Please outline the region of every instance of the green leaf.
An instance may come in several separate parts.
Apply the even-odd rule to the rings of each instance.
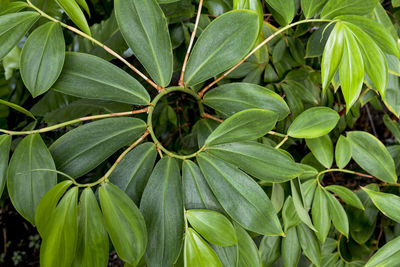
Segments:
[[[285,198],[285,193],[283,188],[281,184],[279,183],[274,183],[272,184],[271,201],[272,203],[276,212],[279,213],[279,212],[282,208],[284,204]]]
[[[265,0],[268,5],[282,16],[286,24],[289,24],[293,19],[295,15],[295,1],[291,0]]]
[[[258,109],[248,109],[237,113],[230,117],[217,127],[209,136],[204,143],[207,147],[220,144],[250,140],[253,140],[263,136],[267,133],[274,128],[277,121],[277,117],[276,113],[268,110]]]
[[[208,266],[223,267],[217,255],[201,237],[192,229],[188,228],[185,235],[184,255],[185,261],[185,266],[189,266],[208,267]]]
[[[158,162],[151,175],[144,191],[140,205],[140,209],[146,222],[148,235],[148,244],[145,256],[147,264],[151,266],[171,266],[178,258],[183,244],[184,228],[184,211],[181,187],[181,179],[179,166],[175,158],[165,157]]]
[[[234,224],[238,240],[238,248],[239,252],[238,259],[238,266],[258,267],[261,266],[260,255],[259,255],[257,247],[250,235],[241,227],[237,224]]]
[[[214,157],[205,153],[201,153],[196,157],[204,176],[219,202],[228,214],[243,227],[254,232],[267,235],[283,235],[282,230],[273,206],[269,198],[258,184],[251,178],[237,168]]]
[[[302,172],[302,171],[294,161],[292,158],[275,148],[259,143],[248,141],[247,142],[223,144],[209,147],[206,151],[219,158],[235,165],[249,174],[261,180],[269,182],[279,183],[287,181],[299,176]]]
[[[365,266],[365,267],[388,266],[395,266],[400,260],[400,237],[397,237],[387,243],[376,252],[369,260]]]
[[[98,205],[96,197],[91,188],[85,188],[81,195],[78,210],[79,214],[78,229],[78,246],[76,252],[77,253],[75,257],[74,266],[107,266],[109,255],[109,241],[103,216],[101,211]]]
[[[282,209],[282,217],[284,225],[284,229],[285,233],[287,233],[289,229],[301,223],[301,221],[298,215],[293,202],[292,196],[288,196],[286,200]]]
[[[15,1],[10,3],[3,8],[0,9],[0,16],[10,13],[16,13],[25,8],[28,6],[27,3],[20,1]]]
[[[259,249],[260,258],[261,260],[262,266],[269,267],[279,259],[281,255],[281,242],[282,238],[281,237],[271,236],[264,236],[261,241]]]
[[[330,135],[324,135],[322,136],[317,138],[307,139],[306,140],[307,147],[310,149],[314,156],[324,167],[329,168],[332,166],[333,160],[333,144],[329,136]]]
[[[0,135],[0,198],[2,195],[3,191],[5,187],[6,182],[7,170],[8,166],[11,143],[12,139],[10,135]]]
[[[321,18],[332,19],[338,16],[343,15],[364,15],[368,14],[372,12],[379,2],[379,0],[329,0],[324,7],[321,14]]]
[[[338,140],[336,144],[335,155],[335,160],[338,167],[342,169],[345,168],[350,161],[351,160],[352,150],[351,144],[347,138],[341,135]]]
[[[325,189],[335,194],[340,198],[346,203],[356,208],[364,210],[364,207],[361,201],[355,193],[349,189],[345,187],[338,185],[329,185],[331,186],[326,186]]]
[[[118,150],[123,147],[132,143],[140,137],[146,131],[146,125],[144,121],[134,118],[124,118],[111,118],[97,121],[86,124],[72,130],[55,141],[50,147],[50,149],[58,170],[68,174],[73,177],[77,178],[85,174],[93,169]]]
[[[43,239],[40,251],[40,266],[57,266],[66,267],[71,266],[74,259],[77,246],[78,234],[78,216],[77,207],[78,187],[75,187],[67,192],[55,209],[48,225],[48,229],[42,237]]]
[[[34,134],[26,137],[19,143],[12,156],[9,164],[7,181],[8,191],[13,205],[20,214],[31,223],[34,224],[35,220],[35,214],[37,206],[42,198],[57,182],[57,178],[55,172],[45,171],[34,171],[37,169],[43,169],[56,170],[55,165],[50,153],[39,134]]]
[[[25,43],[21,56],[21,76],[26,86],[31,93],[33,97],[40,95],[48,91],[60,75],[64,63],[65,53],[65,43],[63,34],[59,23],[52,22],[48,22],[35,30],[28,38]]]
[[[219,246],[234,246],[237,242],[236,233],[234,228],[231,222],[223,215],[217,212],[209,210],[187,210],[186,213],[186,217],[192,227],[202,236],[209,242]]]
[[[198,39],[189,58],[185,72],[184,83],[188,86],[192,86],[200,83],[232,67],[248,53],[257,39],[258,33],[258,17],[255,12],[247,10],[235,10],[226,13],[220,16],[209,24]]]
[[[49,229],[50,222],[53,217],[54,211],[60,199],[64,194],[67,189],[72,185],[72,181],[68,180],[59,183],[50,189],[43,197],[39,203],[36,210],[35,219],[35,223],[39,234],[43,237]]]
[[[392,158],[386,148],[377,138],[370,134],[365,132],[358,131],[348,132],[347,136],[352,146],[352,157],[358,165],[370,174],[384,181],[392,184],[396,183],[397,179],[394,162]]]
[[[237,266],[238,256],[238,245],[227,247],[222,247],[214,245],[210,243],[209,244],[214,251],[215,251],[219,258],[223,266],[226,267]]]
[[[166,18],[156,0],[115,0],[115,12],[117,21],[122,34],[127,43],[135,55],[143,65],[154,81],[159,85],[163,87],[167,86],[171,80],[173,69],[173,65],[172,48]]]
[[[157,152],[154,143],[149,142],[140,145],[131,151],[124,157],[111,174],[109,178],[110,182],[117,186],[127,194],[135,203],[135,204],[139,205],[141,197],[148,179],[153,169],[154,164],[157,156]]]
[[[89,35],[91,35],[91,32],[84,14],[75,0],[56,0],[57,4],[63,9],[71,20],[84,32]]]
[[[198,121],[197,126],[197,137],[198,147],[200,148],[204,146],[206,140],[211,133],[218,127],[220,123],[214,120],[213,120],[206,118],[207,119],[202,119]]]
[[[343,207],[339,201],[331,194],[330,193],[325,191],[325,193],[328,199],[329,207],[329,213],[331,217],[333,225],[334,225],[336,229],[348,238],[349,228],[349,223],[347,215]]]
[[[0,59],[6,56],[18,43],[28,31],[31,27],[40,17],[39,13],[35,12],[27,11],[28,12],[13,13],[0,16]]]
[[[260,1],[258,0],[233,0],[233,9],[246,9],[251,10],[257,13],[258,14],[259,22],[259,30],[261,30],[263,26],[264,20],[264,12],[263,7]]]
[[[312,213],[311,211],[314,226],[317,231],[316,235],[323,245],[324,244],[328,235],[330,228],[331,224],[331,220],[329,215],[328,206],[328,199],[325,195],[324,190],[321,186],[317,186],[315,193],[313,202],[312,207]]]
[[[306,225],[302,223],[296,227],[298,238],[304,254],[314,265],[319,266],[320,266],[321,258],[321,253],[320,244],[316,236],[313,231],[310,230]]]
[[[2,104],[12,108],[32,118],[35,120],[36,120],[36,119],[33,114],[24,108],[16,104],[0,99],[0,104]]]
[[[278,120],[282,120],[287,117],[290,111],[285,101],[276,93],[264,87],[255,84],[243,83],[230,83],[216,88],[206,93],[203,98],[204,104],[223,114],[224,116],[228,117],[243,110],[254,108],[265,109],[273,111],[278,114]]]
[[[298,265],[301,254],[301,248],[297,233],[297,231],[295,227],[293,227],[288,230],[285,237],[282,240],[282,246],[281,250],[283,262],[285,267],[297,267]]]
[[[309,215],[307,211],[303,202],[302,197],[301,186],[296,186],[295,182],[293,180],[291,181],[290,181],[293,203],[297,214],[301,221],[305,223],[308,227],[315,231],[316,231],[312,223]]]
[[[107,183],[106,183],[99,187],[99,194],[100,202],[108,234],[119,257],[126,262],[135,266],[140,261],[145,252],[147,243],[147,234],[145,221],[139,210],[131,199],[121,190],[117,186]]]
[[[149,105],[150,98],[145,88],[134,78],[116,66],[96,56],[80,53],[74,53],[68,52],[66,54],[64,66],[61,74],[59,78],[52,88],[62,93],[83,98],[109,100],[125,103],[139,105]]]
[[[316,15],[323,8],[327,1],[328,0],[301,0],[301,6],[304,14],[307,19],[308,19]]]
[[[374,204],[384,215],[397,222],[400,222],[400,197],[396,195],[387,193],[377,192],[373,191],[364,187],[362,189],[367,193],[373,202]]]
[[[293,122],[290,126],[288,130],[288,135],[292,137],[299,138],[316,138],[324,135],[328,133],[333,130],[336,126],[340,118],[337,112],[327,107],[314,107],[308,109],[299,115]]]

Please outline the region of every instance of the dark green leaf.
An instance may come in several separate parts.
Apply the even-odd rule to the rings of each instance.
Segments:
[[[325,187],[327,190],[335,194],[340,198],[346,203],[360,209],[364,210],[364,207],[362,203],[358,197],[354,192],[347,188],[339,185],[332,185]]]
[[[16,104],[0,99],[0,104],[2,104],[12,108],[32,118],[36,120],[36,119],[33,114],[24,108]]]
[[[347,215],[343,207],[339,201],[331,194],[330,193],[325,191],[325,193],[328,199],[329,207],[329,213],[331,217],[333,225],[335,226],[335,228],[345,236],[348,237],[349,229],[349,223]]]
[[[391,219],[397,222],[400,222],[400,197],[396,195],[387,193],[378,192],[368,189],[364,187],[365,188],[362,188],[369,196],[377,208],[385,215]]]
[[[318,138],[306,139],[306,143],[309,149],[310,149],[314,156],[324,167],[329,168],[332,166],[333,160],[333,144],[329,136],[330,135],[324,135]]]
[[[243,267],[258,267],[261,265],[260,256],[256,245],[251,237],[243,228],[236,224],[235,223],[235,227],[238,240],[238,248],[239,252],[238,259],[238,266]]]
[[[379,2],[379,0],[329,0],[324,7],[322,11],[321,16],[323,18],[331,19],[341,15],[365,15],[372,12]]]
[[[28,6],[27,3],[20,1],[15,1],[10,3],[4,7],[0,8],[0,16],[10,13],[15,13],[27,7]]]
[[[268,236],[264,236],[260,244],[259,251],[261,262],[263,267],[269,267],[280,258],[281,254],[281,242],[282,238],[280,237]]]
[[[300,185],[295,185],[299,182],[295,180],[291,180],[290,182],[293,201],[294,206],[298,216],[302,222],[304,222],[307,226],[315,231],[316,231],[311,221],[311,219],[308,213],[302,198],[302,190]]]
[[[10,135],[0,135],[0,196],[1,198],[6,182],[7,172],[9,157],[11,145],[11,141],[12,139]]]
[[[298,265],[301,254],[301,248],[298,237],[296,228],[294,227],[288,230],[285,237],[282,240],[282,245],[281,249],[282,257],[284,264],[285,267],[297,267]]]
[[[341,135],[338,140],[336,145],[335,154],[335,158],[337,166],[342,169],[346,167],[350,160],[351,160],[352,150],[351,144],[347,138]]]
[[[326,4],[327,0],[301,0],[301,6],[304,14],[307,19],[312,17],[316,15],[324,6]]]
[[[298,215],[293,202],[292,196],[288,196],[286,200],[282,209],[282,217],[284,225],[284,229],[285,233],[287,233],[289,229],[301,223],[301,221]]]
[[[315,193],[313,202],[312,207],[312,217],[315,228],[317,230],[316,235],[323,245],[328,235],[330,228],[331,224],[331,220],[329,215],[328,206],[328,199],[325,194],[324,190],[321,186],[317,186]]]
[[[395,266],[400,260],[400,237],[398,237],[394,239],[387,243],[374,254],[369,260],[365,266],[366,267],[387,266]]]
[[[319,266],[321,261],[321,255],[320,244],[314,232],[309,229],[306,225],[302,223],[296,227],[297,232],[299,241],[302,248],[303,252],[306,256],[314,265]]]
[[[282,16],[286,24],[289,24],[293,19],[295,15],[295,1],[289,0],[283,0],[285,1],[279,0],[265,0],[268,5]]]

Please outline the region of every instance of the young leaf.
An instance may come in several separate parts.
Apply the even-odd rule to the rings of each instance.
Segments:
[[[314,16],[323,8],[327,1],[328,0],[301,0],[301,6],[304,14],[307,19],[308,19]]]
[[[259,252],[262,265],[267,267],[272,265],[274,263],[280,258],[281,254],[281,242],[282,238],[281,237],[269,236],[264,236],[260,243]]]
[[[330,228],[331,224],[331,220],[329,215],[328,206],[328,199],[325,195],[324,190],[321,186],[317,186],[315,193],[313,202],[312,207],[312,213],[311,211],[314,226],[317,231],[316,235],[323,245],[324,244],[328,235]]]
[[[283,233],[277,216],[271,201],[259,185],[251,178],[234,166],[205,153],[201,153],[197,156],[197,160],[204,175],[208,183],[221,205],[230,216],[243,227],[254,232],[267,235],[282,235]]]
[[[293,267],[299,266],[298,265],[301,254],[301,248],[297,233],[296,227],[293,227],[288,230],[286,234],[286,237],[282,238],[282,245],[281,249],[282,257],[284,264],[284,266]]]
[[[0,196],[1,198],[6,182],[7,170],[8,166],[10,150],[11,146],[11,141],[12,139],[10,135],[0,135]]]
[[[187,210],[186,213],[186,217],[192,227],[202,236],[209,242],[219,246],[234,246],[237,242],[236,233],[234,228],[231,222],[223,215],[217,212],[209,210]]]
[[[208,267],[208,266],[223,267],[217,255],[201,237],[192,229],[188,228],[185,235],[184,255],[185,261],[185,266],[189,266]]]
[[[325,189],[335,194],[340,198],[346,203],[350,205],[359,209],[364,210],[364,207],[362,203],[359,198],[354,192],[347,188],[339,185],[329,185],[331,186],[326,186]]]
[[[324,135],[328,133],[333,130],[336,126],[340,118],[337,112],[329,108],[325,107],[315,107],[308,109],[299,115],[293,122],[290,126],[288,130],[288,135],[292,137],[299,138],[316,138]]]
[[[220,16],[209,24],[197,41],[189,58],[184,78],[184,83],[189,86],[193,86],[202,82],[232,67],[248,53],[257,39],[258,33],[258,17],[255,12],[248,10],[235,10],[226,13]]]
[[[127,194],[135,203],[135,204],[139,205],[141,197],[148,179],[151,173],[157,156],[157,152],[154,143],[147,142],[138,146],[126,155],[117,166],[111,174],[109,178],[110,182],[117,186]]]
[[[373,191],[364,187],[362,189],[367,193],[373,202],[376,207],[385,215],[391,219],[397,222],[400,222],[400,197],[396,195],[387,193],[377,192]]]
[[[347,138],[341,135],[338,140],[336,145],[335,154],[335,160],[338,167],[342,169],[346,167],[350,160],[351,160],[352,150],[351,144]]]
[[[238,258],[238,266],[259,266],[261,265],[260,258],[257,247],[250,235],[241,227],[237,224],[234,224],[237,236],[238,242],[238,249],[239,253]]]
[[[36,29],[28,38],[25,43],[21,56],[20,68],[21,70],[21,76],[28,90],[29,90],[33,97],[40,95],[48,91],[60,75],[64,63],[65,55],[65,42],[61,27],[58,23],[52,22],[48,22]]]
[[[68,191],[54,210],[53,215],[50,219],[49,224],[44,236],[42,236],[43,240],[41,245],[40,254],[40,266],[57,266],[66,267],[71,266],[74,259],[77,246],[78,234],[78,220],[77,207],[78,187],[75,187]]]
[[[290,111],[285,101],[276,93],[264,87],[255,84],[243,83],[230,83],[218,87],[206,93],[203,99],[205,105],[209,106],[217,111],[222,113],[224,116],[228,117],[243,110],[253,108],[265,109],[273,111],[278,114],[278,121],[286,118]]]
[[[237,142],[249,140],[253,140],[263,136],[267,133],[274,128],[277,121],[277,117],[276,113],[268,110],[258,109],[249,109],[237,113],[230,117],[217,127],[209,136],[205,141],[205,145],[209,146],[227,143]]]
[[[84,32],[89,35],[91,35],[91,32],[84,14],[75,0],[56,0],[57,4],[66,12],[69,18]]]
[[[397,179],[394,162],[392,158],[386,148],[377,138],[370,134],[365,132],[358,131],[348,132],[347,136],[352,146],[352,156],[355,161],[366,171],[372,175],[386,182],[391,183],[396,183]]]
[[[289,24],[293,19],[295,15],[295,1],[289,0],[265,0],[268,5],[282,16],[286,24]]]
[[[149,105],[150,97],[145,88],[134,78],[116,66],[98,57],[88,54],[67,52],[63,69],[59,78],[52,88],[59,92],[78,97],[91,99],[110,100],[128,104],[145,105]]]
[[[333,225],[334,225],[336,229],[348,238],[349,228],[349,223],[347,215],[343,207],[340,203],[333,195],[328,192],[324,191],[328,199],[329,207],[329,213],[331,217]]]
[[[55,141],[50,147],[50,149],[58,170],[68,174],[73,177],[77,178],[85,174],[96,167],[119,149],[132,143],[142,135],[146,128],[145,122],[139,119],[133,118],[124,118],[111,118],[97,121],[86,124],[72,130]]]
[[[387,243],[376,252],[369,260],[365,266],[365,267],[386,266],[395,266],[400,260],[400,237],[397,237]]]
[[[320,266],[321,258],[321,253],[320,244],[314,232],[309,229],[304,223],[302,223],[296,227],[299,241],[302,248],[304,254],[314,265],[319,266]]]
[[[122,34],[127,43],[135,55],[143,65],[157,84],[165,88],[170,83],[173,70],[173,59],[171,42],[166,18],[156,0],[115,0],[115,12],[117,21]]]
[[[287,181],[299,176],[303,172],[293,160],[293,159],[284,153],[272,147],[255,142],[247,141],[248,142],[234,143],[212,146],[206,149],[207,152],[230,163],[234,164],[249,174],[261,180],[269,182],[279,183]]]
[[[184,229],[184,222],[183,203],[181,187],[181,179],[179,166],[175,158],[164,157],[158,162],[151,175],[142,196],[140,208],[147,226],[148,239],[148,244],[145,256],[147,264],[153,266],[172,266],[176,261],[179,256],[183,243]]]
[[[13,13],[4,15],[0,17],[0,59],[4,58],[17,44],[27,32],[31,27],[40,17],[39,13],[35,12],[27,11],[28,12]]]
[[[306,138],[306,143],[309,149],[310,149],[314,156],[324,167],[329,168],[332,166],[333,160],[333,144],[328,134],[323,136],[317,138],[307,139]]]
[[[35,219],[35,214],[37,206],[42,198],[57,182],[57,176],[54,172],[48,171],[34,171],[37,169],[43,169],[56,170],[55,165],[51,155],[44,142],[38,134],[26,136],[18,145],[11,158],[8,170],[7,186],[11,201],[18,212],[26,219],[34,225]]]
[[[379,2],[379,0],[329,0],[324,7],[321,14],[321,18],[333,19],[334,18],[341,15],[364,15],[372,12]]]
[[[131,199],[121,190],[117,186],[107,183],[106,183],[99,187],[99,194],[100,202],[108,234],[119,257],[126,262],[133,265],[137,264],[143,256],[146,249],[147,241],[147,234],[145,222],[139,210]]]

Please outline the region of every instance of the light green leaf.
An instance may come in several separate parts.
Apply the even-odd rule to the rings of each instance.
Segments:
[[[91,36],[91,32],[84,14],[75,0],[56,0],[57,4],[65,11],[68,16],[82,31]]]
[[[314,156],[324,167],[329,168],[332,166],[333,160],[333,144],[329,136],[330,135],[324,135],[318,138],[306,139],[306,143],[309,149],[310,149]]]
[[[301,223],[301,221],[298,215],[293,202],[292,196],[288,196],[286,200],[282,209],[282,217],[284,225],[284,229],[285,233],[287,233],[289,229]]]
[[[235,227],[238,240],[238,249],[239,253],[238,258],[238,266],[241,267],[258,267],[261,265],[260,256],[257,247],[255,243],[249,234],[241,227],[237,224],[235,224]]]
[[[12,139],[10,135],[0,135],[0,198],[2,195],[3,191],[5,187],[7,175],[7,170],[8,166],[11,143]]]
[[[18,145],[11,158],[8,170],[7,184],[10,197],[14,207],[23,217],[33,224],[35,221],[35,214],[37,206],[42,198],[57,182],[57,178],[55,172],[39,171],[33,171],[37,169],[43,169],[56,170],[55,165],[51,155],[44,142],[38,134],[26,136]]]
[[[61,75],[52,88],[62,93],[83,98],[109,100],[125,103],[139,105],[149,105],[150,97],[145,88],[134,78],[116,66],[98,57],[92,55],[80,53],[75,53],[67,52],[64,65]]]
[[[284,264],[285,267],[297,267],[298,265],[301,254],[301,248],[297,233],[296,227],[293,227],[288,230],[285,237],[282,240],[282,245],[281,249],[282,257]]]
[[[259,185],[251,178],[234,166],[205,153],[201,153],[196,157],[204,176],[219,202],[228,214],[243,227],[254,232],[267,235],[282,235],[283,233],[277,216],[271,201]]]
[[[186,213],[186,217],[192,227],[202,236],[209,242],[219,246],[234,246],[237,242],[236,233],[234,228],[231,222],[223,215],[217,212],[209,210],[187,210]]]
[[[327,0],[301,0],[301,6],[304,14],[307,19],[313,17],[318,13],[319,13],[324,6],[326,4]]]
[[[301,224],[297,226],[296,227],[298,238],[304,254],[314,265],[319,266],[320,266],[321,260],[321,253],[320,244],[314,232],[309,229],[303,222],[302,224]]]
[[[321,14],[321,18],[332,19],[338,16],[343,15],[364,15],[368,14],[372,12],[379,2],[379,0],[329,0],[324,7]]]
[[[143,194],[140,206],[141,211],[145,220],[147,227],[148,239],[148,244],[145,256],[147,264],[151,266],[171,266],[178,258],[183,244],[184,228],[184,211],[181,187],[181,179],[179,166],[175,158],[163,157],[156,165],[150,177]]]
[[[146,125],[144,121],[134,118],[124,118],[111,118],[97,121],[86,124],[72,130],[55,141],[50,147],[50,149],[58,170],[68,174],[73,177],[77,178],[85,174],[96,167],[119,149],[137,140],[146,130]]]
[[[271,236],[264,236],[260,243],[259,252],[262,265],[262,266],[267,267],[271,266],[274,263],[280,258],[281,254],[281,242],[282,238],[281,237]]]
[[[290,111],[285,101],[276,93],[264,87],[255,84],[243,83],[230,83],[216,88],[206,93],[203,98],[204,104],[220,112],[225,116],[228,117],[242,110],[253,108],[265,109],[273,111],[278,114],[278,121],[286,118]]]
[[[329,207],[329,213],[331,217],[332,221],[333,224],[338,231],[348,238],[349,228],[349,223],[347,215],[343,207],[339,201],[331,194],[329,192],[325,191],[325,193],[328,199]]]
[[[387,193],[373,191],[364,187],[362,189],[367,193],[373,202],[374,204],[384,215],[397,222],[400,222],[400,197],[396,195]]]
[[[337,112],[327,107],[314,107],[308,109],[299,115],[293,122],[290,126],[288,130],[288,135],[292,137],[299,138],[316,138],[324,135],[328,133],[333,130],[336,126],[340,118]]]
[[[225,144],[212,146],[206,149],[206,151],[215,156],[237,166],[244,171],[253,176],[261,180],[269,182],[279,183],[287,181],[299,176],[303,172],[293,160],[293,159],[284,153],[270,146],[255,142],[248,141],[246,142]]]
[[[361,201],[355,193],[349,189],[345,187],[338,185],[329,185],[331,186],[326,186],[325,189],[335,194],[340,198],[346,203],[354,207],[364,210],[364,207]]]
[[[126,262],[135,266],[140,261],[145,252],[147,243],[147,234],[145,222],[139,210],[131,199],[121,190],[117,186],[107,183],[106,183],[99,187],[99,194],[100,202],[108,234],[119,257]]]
[[[21,76],[26,86],[31,93],[33,97],[40,95],[48,91],[60,75],[64,63],[65,53],[65,43],[63,34],[59,23],[48,22],[35,30],[28,38],[25,43],[21,56]]]
[[[291,0],[265,0],[268,5],[282,16],[286,24],[289,24],[293,19],[295,15],[295,1]]]
[[[261,30],[264,22],[264,12],[263,7],[261,1],[257,0],[233,0],[233,9],[246,9],[251,10],[257,13],[259,20],[259,30]]]
[[[35,12],[27,11],[28,12],[13,13],[0,16],[0,59],[7,55],[18,43],[31,27],[40,17],[39,13]]]
[[[331,224],[331,220],[329,215],[328,204],[328,199],[325,194],[324,190],[321,186],[317,186],[315,193],[313,202],[312,207],[312,213],[311,211],[314,226],[317,231],[316,235],[323,245],[324,244],[328,235],[330,228]]]
[[[27,3],[20,1],[15,1],[10,3],[4,7],[0,8],[0,16],[10,13],[16,13],[25,8],[28,6]]]
[[[335,155],[335,160],[338,167],[342,169],[345,168],[351,159],[352,151],[351,143],[349,141],[346,137],[341,135],[338,140],[336,144]]]
[[[358,165],[370,174],[386,182],[391,183],[396,183],[397,179],[394,162],[392,158],[386,148],[377,138],[370,134],[366,132],[356,131],[348,132],[347,136],[352,146],[352,157]]]
[[[369,260],[365,266],[366,267],[373,267],[380,266],[384,267],[395,266],[400,260],[400,237],[397,237],[387,243],[376,252]]]
[[[12,108],[32,118],[35,120],[36,120],[36,119],[33,114],[24,108],[16,104],[0,99],[0,104],[2,104]]]
[[[253,140],[263,136],[267,133],[274,128],[277,121],[277,117],[276,113],[268,110],[258,109],[248,109],[237,113],[230,117],[217,127],[209,136],[205,141],[205,145],[209,147],[209,146],[227,143],[244,141],[249,140]]]
[[[117,21],[122,34],[127,43],[135,55],[143,65],[152,78],[159,86],[166,87],[170,83],[173,70],[173,62],[171,42],[166,18],[156,0],[115,0],[115,12]]]
[[[249,52],[257,38],[258,34],[258,17],[255,12],[247,10],[235,10],[226,13],[220,16],[208,25],[197,41],[189,58],[184,78],[184,83],[189,86],[198,84],[232,67]]]

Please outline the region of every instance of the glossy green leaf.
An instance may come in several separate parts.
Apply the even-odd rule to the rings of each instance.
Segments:
[[[333,130],[336,126],[340,118],[337,112],[327,107],[314,107],[308,109],[299,115],[293,122],[290,126],[288,130],[288,135],[292,137],[299,138],[316,138],[324,135],[328,133]]]
[[[109,178],[110,182],[117,186],[127,194],[135,203],[135,204],[139,205],[141,197],[148,179],[151,173],[157,156],[157,152],[154,143],[145,143],[138,146],[127,154],[121,161],[114,170],[111,174]]]
[[[78,228],[78,242],[77,253],[75,257],[74,266],[107,266],[109,253],[109,241],[102,213],[98,205],[96,197],[91,188],[85,188],[81,195],[78,210],[79,215]]]
[[[391,219],[397,222],[400,222],[400,197],[396,195],[387,193],[380,192],[376,192],[367,188],[363,187],[362,189],[367,193],[373,202],[376,207],[385,215]]]
[[[297,231],[295,227],[293,227],[288,230],[286,234],[286,237],[282,238],[282,245],[281,249],[282,257],[284,264],[285,267],[297,267],[298,265],[301,254],[301,248],[297,233]]]
[[[331,217],[333,225],[334,225],[337,230],[347,237],[348,237],[349,229],[349,223],[347,215],[343,207],[339,201],[331,194],[330,193],[325,191],[325,193],[328,199],[329,207],[329,213]]]
[[[285,201],[284,205],[282,209],[282,217],[284,225],[284,229],[285,233],[287,233],[289,229],[301,223],[301,221],[298,215],[293,202],[292,196],[288,196]]]
[[[87,21],[83,13],[78,4],[75,0],[56,0],[57,4],[62,8],[76,25],[84,32],[89,35],[91,35],[91,32]]]
[[[394,162],[392,158],[386,148],[377,138],[370,134],[365,132],[358,131],[348,132],[347,136],[352,146],[352,157],[356,162],[359,166],[372,175],[386,182],[391,183],[396,183],[397,179]]]
[[[352,150],[351,144],[347,138],[341,135],[338,140],[336,144],[335,153],[335,160],[338,167],[342,169],[345,168],[350,161],[351,160]]]
[[[46,267],[55,266],[67,267],[71,265],[74,259],[77,246],[78,234],[78,211],[77,207],[78,187],[75,187],[68,191],[54,210],[53,215],[50,219],[49,224],[44,236],[42,236],[43,240],[41,245],[40,254],[40,266]]]
[[[223,215],[217,212],[209,210],[187,210],[186,213],[186,217],[192,227],[203,237],[209,242],[219,246],[232,246],[236,244],[237,240],[235,230],[231,222]]]
[[[74,53],[68,52],[66,55],[63,69],[59,78],[52,88],[59,92],[70,95],[83,98],[93,99],[110,100],[124,103],[140,105],[145,105],[149,104],[150,98],[145,88],[136,80],[131,76],[116,66],[98,57],[92,55],[80,53]]]
[[[253,140],[263,136],[273,129],[277,121],[277,117],[276,113],[268,110],[258,109],[249,109],[237,113],[230,117],[218,126],[209,136],[205,141],[205,145],[209,147],[210,146],[227,143],[237,142],[249,140]]]
[[[27,7],[28,6],[27,3],[20,1],[15,1],[10,3],[4,7],[0,8],[0,16],[10,13],[15,13]]]
[[[227,213],[237,222],[245,228],[254,232],[267,235],[282,235],[283,233],[277,216],[271,201],[259,185],[251,178],[237,168],[214,157],[205,153],[200,153],[197,157],[201,170],[213,192],[220,203]]]
[[[220,16],[208,25],[197,41],[189,58],[184,78],[185,85],[192,86],[198,84],[232,67],[249,52],[257,38],[258,34],[258,17],[255,12],[247,10],[234,10]]]
[[[131,199],[121,190],[117,186],[107,183],[99,187],[99,194],[100,202],[107,230],[113,245],[119,257],[126,262],[135,265],[140,261],[145,252],[147,243],[147,234],[145,221],[139,210]]]
[[[328,199],[325,194],[324,190],[321,186],[317,186],[315,193],[313,202],[312,207],[312,213],[311,211],[314,226],[317,231],[316,235],[321,242],[324,243],[328,235],[330,228],[331,224],[331,220],[329,215],[328,206]]]
[[[42,198],[57,182],[57,178],[55,172],[45,171],[34,171],[38,169],[43,169],[56,170],[55,165],[51,155],[44,142],[38,134],[34,134],[26,137],[19,143],[11,158],[8,170],[7,185],[9,194],[14,207],[23,217],[33,224],[35,221],[35,214],[37,206]]]
[[[372,12],[379,2],[379,0],[329,0],[324,7],[322,11],[321,16],[323,18],[331,19],[341,15],[365,15]]]
[[[58,170],[68,174],[73,177],[77,178],[85,174],[96,167],[119,149],[134,142],[145,132],[146,128],[145,122],[139,119],[133,118],[110,118],[89,123],[81,126],[70,131],[55,141],[50,147],[50,149]]]
[[[0,135],[0,198],[2,195],[3,191],[5,187],[7,175],[7,171],[9,158],[11,145],[11,141],[12,139],[10,135]]]
[[[268,5],[282,16],[286,24],[289,24],[293,19],[295,15],[296,10],[295,9],[295,2],[291,0],[265,0]]]
[[[164,157],[158,162],[151,175],[147,184],[141,200],[140,209],[146,222],[148,235],[149,240],[145,256],[147,264],[151,266],[171,266],[178,258],[183,244],[184,228],[184,222],[183,203],[181,187],[181,177],[178,163],[175,158]]]
[[[251,10],[257,13],[259,20],[259,29],[261,30],[262,27],[264,22],[264,12],[262,4],[259,0],[233,0],[233,9],[246,9]]]
[[[332,141],[329,136],[330,135],[324,135],[322,136],[317,138],[307,139],[306,140],[307,147],[310,149],[314,156],[324,167],[329,168],[332,166],[333,160],[333,145]]]
[[[40,17],[39,13],[35,12],[27,11],[28,12],[13,13],[4,15],[0,17],[0,59],[4,58],[18,43],[23,37],[31,27]]]
[[[290,111],[285,101],[276,93],[264,87],[255,84],[243,83],[230,83],[216,88],[208,92],[204,96],[204,104],[220,112],[225,116],[228,117],[236,113],[246,109],[256,108],[274,111],[278,116],[278,121],[286,118]]]
[[[259,251],[261,262],[263,267],[269,267],[279,259],[281,255],[281,242],[282,238],[281,237],[271,236],[264,236],[260,244]]]
[[[64,63],[65,53],[65,42],[60,23],[48,22],[35,30],[28,38],[25,43],[21,56],[21,76],[26,86],[31,93],[33,97],[40,95],[48,91],[60,75]]]
[[[400,237],[397,237],[387,243],[376,252],[369,260],[365,266],[366,267],[373,267],[380,266],[384,267],[395,266],[400,260]]]
[[[244,171],[253,176],[263,181],[279,183],[290,180],[300,175],[302,171],[292,159],[284,153],[272,147],[260,143],[248,141],[249,142],[233,143],[212,146],[206,149],[206,151],[215,156],[237,166]]]
[[[115,12],[117,21],[122,34],[127,43],[135,55],[143,65],[157,84],[164,87],[170,83],[173,70],[173,62],[171,42],[168,29],[166,18],[156,0],[115,0]]]
[[[314,265],[319,266],[321,261],[321,253],[320,244],[314,232],[308,228],[305,224],[304,225],[303,223],[295,227],[297,231],[299,241],[304,254]]]
[[[185,261],[185,266],[189,266],[208,267],[208,266],[223,267],[217,255],[201,237],[192,229],[188,228],[185,235],[184,255]]]
[[[301,0],[301,6],[304,14],[307,19],[312,17],[316,15],[324,6],[326,4],[327,0]]]
[[[329,185],[331,186],[326,186],[325,189],[335,194],[340,198],[346,203],[354,207],[364,210],[364,207],[361,201],[355,193],[349,189],[345,187],[338,185]]]

